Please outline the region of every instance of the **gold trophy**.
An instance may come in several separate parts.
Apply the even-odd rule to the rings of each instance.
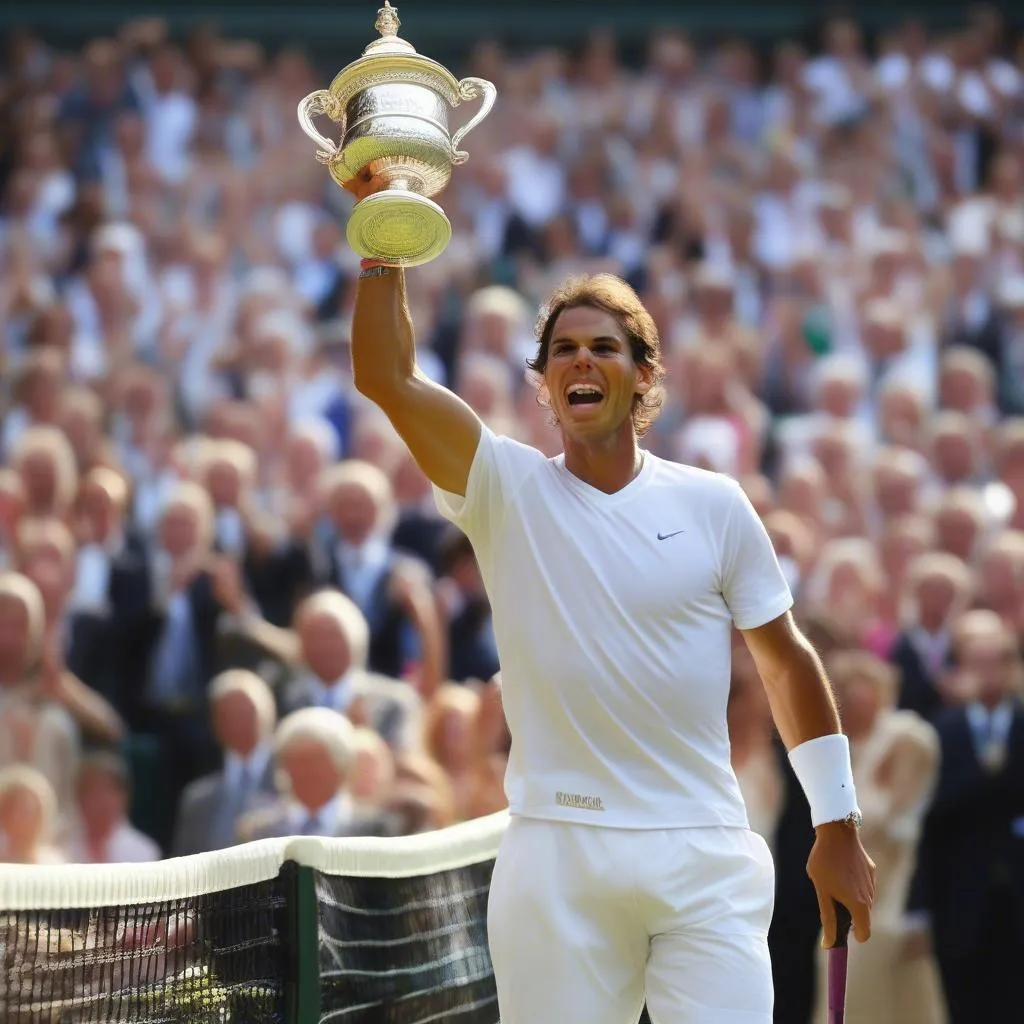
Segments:
[[[442,208],[430,198],[443,190],[450,180],[452,166],[465,162],[469,155],[458,148],[465,136],[489,114],[497,95],[492,83],[476,78],[456,79],[444,66],[420,54],[398,34],[400,23],[396,9],[386,0],[374,25],[381,36],[366,47],[362,56],[340,71],[329,88],[310,93],[298,105],[298,120],[304,132],[318,144],[317,160],[326,165],[335,181],[343,187],[368,172],[384,182],[383,188],[355,203],[347,227],[348,243],[360,256],[396,266],[417,266],[432,260],[446,249],[453,230]],[[480,109],[466,124],[451,136],[448,126],[448,109],[482,97]],[[341,143],[336,144],[316,131],[312,118],[322,113],[341,125]]]

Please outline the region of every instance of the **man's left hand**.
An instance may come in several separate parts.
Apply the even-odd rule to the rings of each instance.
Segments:
[[[840,822],[834,822],[819,826],[816,830],[816,839],[807,864],[807,872],[816,890],[823,931],[822,946],[829,949],[835,944],[837,928],[835,902],[849,909],[852,920],[854,937],[862,943],[869,939],[871,931],[871,908],[875,893],[875,865],[864,849],[858,831],[850,825]]]

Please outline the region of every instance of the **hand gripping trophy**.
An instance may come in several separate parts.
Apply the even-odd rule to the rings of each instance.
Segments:
[[[465,136],[489,114],[497,94],[492,83],[476,78],[456,79],[444,66],[420,54],[397,34],[400,24],[396,9],[386,0],[374,25],[381,36],[366,47],[362,56],[340,71],[328,89],[316,90],[298,104],[298,118],[303,131],[318,144],[317,160],[326,165],[335,181],[343,187],[372,174],[384,187],[357,202],[348,221],[347,239],[359,256],[392,265],[410,267],[424,264],[441,254],[449,243],[453,228],[443,210],[431,197],[441,192],[450,180],[452,166],[465,162],[469,155],[458,148]],[[448,127],[448,109],[481,97],[483,102],[475,115],[451,136]],[[340,145],[319,134],[311,118],[323,113],[342,126]]]

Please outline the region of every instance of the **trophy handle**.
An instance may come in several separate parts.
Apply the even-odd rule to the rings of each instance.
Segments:
[[[455,166],[467,161],[470,154],[458,150],[459,145],[469,132],[487,117],[492,108],[497,96],[496,87],[490,82],[479,78],[469,77],[459,81],[459,102],[476,99],[482,95],[483,99],[480,108],[470,120],[451,137],[452,154],[450,159]]]
[[[344,110],[336,98],[326,88],[310,93],[299,102],[297,110],[298,120],[303,131],[321,147],[316,156],[321,163],[328,164],[338,155],[337,145],[317,132],[311,117],[320,114],[325,114],[336,121],[344,122]]]

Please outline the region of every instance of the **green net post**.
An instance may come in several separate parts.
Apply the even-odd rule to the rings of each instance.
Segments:
[[[282,877],[287,877],[289,894],[285,946],[288,961],[285,991],[285,1024],[319,1024],[321,1011],[321,997],[319,967],[319,921],[313,869],[287,862],[282,870]]]

